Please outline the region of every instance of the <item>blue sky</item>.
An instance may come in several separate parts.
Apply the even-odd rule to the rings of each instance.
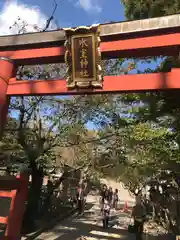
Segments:
[[[124,16],[123,6],[121,5],[120,0],[63,0],[56,0],[58,6],[57,10],[55,14],[55,20],[59,27],[64,27],[84,25],[90,25],[94,23],[102,23],[112,21],[121,21],[125,19]],[[6,10],[7,13],[7,8],[5,9],[5,5],[18,5],[19,7],[33,9],[38,11],[46,17],[50,16],[54,5],[54,0],[24,0],[20,1],[16,0],[17,1],[9,0],[0,0],[0,11],[3,12]],[[13,11],[13,15],[17,15],[17,11]],[[28,18],[25,15],[24,18]],[[23,10],[22,13],[23,16]],[[13,16],[10,17],[13,18]]]
[[[95,23],[103,23],[109,21],[119,21],[124,19],[123,7],[120,2],[120,0],[78,0],[64,0],[57,0],[58,6],[57,10],[55,14],[55,20],[56,18],[60,27],[70,26],[89,25]],[[53,0],[24,0],[24,4],[38,5],[43,13],[47,15],[47,16],[51,14],[51,10],[53,6],[54,2]]]

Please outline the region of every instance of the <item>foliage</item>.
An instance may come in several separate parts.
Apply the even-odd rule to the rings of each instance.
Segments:
[[[172,1],[166,0],[153,0],[149,1],[145,0],[146,1],[136,0],[121,0],[121,1],[125,8],[125,16],[130,20],[136,20],[148,18],[157,17],[174,14],[180,13],[180,4],[179,0],[170,0]]]

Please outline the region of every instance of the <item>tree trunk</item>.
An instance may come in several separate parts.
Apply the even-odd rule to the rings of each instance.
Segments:
[[[68,178],[70,174],[70,171],[67,171],[70,169],[64,169],[64,171],[62,175],[54,184],[51,190],[45,200],[45,209],[48,209],[49,199],[52,195],[54,191],[54,190],[58,188],[62,182]],[[75,169],[74,172],[75,173],[78,171],[80,171],[80,169]]]
[[[28,201],[24,218],[24,226],[27,232],[28,231],[33,231],[35,228],[35,221],[37,217],[40,197],[41,193],[42,183],[43,185],[43,173],[42,169],[38,169],[36,164],[33,164],[32,171],[32,180],[31,185],[29,190]]]
[[[48,210],[50,206],[50,201],[51,203],[50,199],[53,194],[54,191],[58,188],[59,188],[60,184],[67,178],[68,174],[67,172],[64,172],[60,178],[55,182],[51,189],[49,189],[48,193],[44,202],[44,211],[47,211]]]
[[[177,233],[179,236],[180,232],[180,195],[179,190],[178,190],[176,202],[176,223]]]

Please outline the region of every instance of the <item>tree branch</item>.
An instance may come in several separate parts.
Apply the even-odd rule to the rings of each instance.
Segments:
[[[47,19],[45,27],[43,30],[44,33],[48,28],[49,28],[50,24],[54,18],[54,14],[55,14],[57,8],[57,4],[56,0],[54,0],[55,5],[53,10],[51,16]]]

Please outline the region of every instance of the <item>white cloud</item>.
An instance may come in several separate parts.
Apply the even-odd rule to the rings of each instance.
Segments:
[[[17,1],[11,1],[4,5],[4,6],[1,12],[0,13],[0,35],[17,34],[20,28],[21,30],[25,24],[25,28],[27,32],[32,32],[39,31],[44,28],[46,24],[47,16],[41,12],[39,8],[35,6],[26,5],[22,3],[18,3]],[[56,27],[51,24],[50,29],[54,27]],[[17,23],[14,25],[15,21]],[[17,19],[20,18],[20,20]],[[24,30],[20,31],[23,32],[23,31]]]
[[[102,8],[101,8],[99,0],[78,0],[77,5],[84,9],[85,11],[89,12],[93,12],[100,13],[102,10]]]

